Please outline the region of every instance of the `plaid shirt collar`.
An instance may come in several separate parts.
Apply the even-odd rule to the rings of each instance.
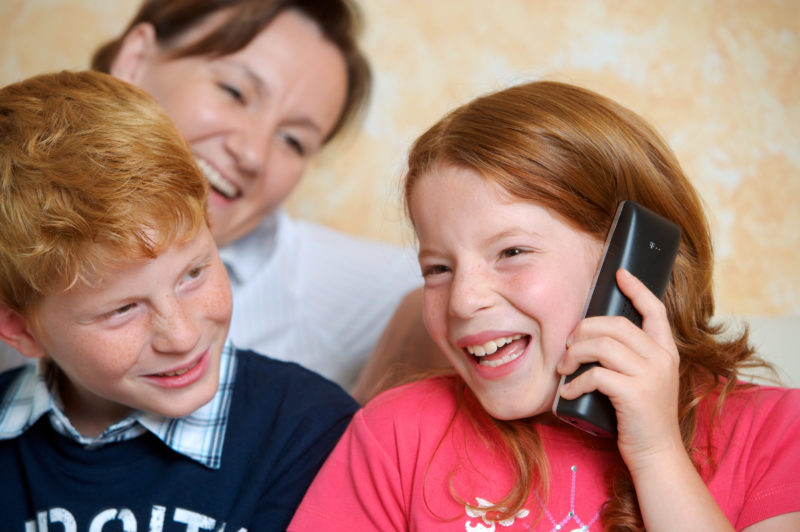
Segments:
[[[211,401],[187,416],[179,418],[169,418],[146,412],[138,411],[109,427],[98,437],[86,437],[79,434],[64,414],[60,401],[53,391],[54,380],[41,372],[38,365],[28,364],[0,400],[0,440],[15,438],[35,424],[38,419],[47,414],[54,429],[61,434],[87,447],[96,447],[137,437],[148,430],[172,449],[212,469],[219,469],[233,388],[236,365],[233,345],[227,340],[222,352],[220,366],[220,380],[217,392]]]

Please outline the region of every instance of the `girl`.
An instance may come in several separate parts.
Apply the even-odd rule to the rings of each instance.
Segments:
[[[800,419],[800,391],[741,383],[741,369],[765,364],[754,356],[746,335],[720,337],[721,327],[713,324],[712,251],[708,225],[699,199],[669,148],[639,116],[600,95],[564,83],[538,82],[513,87],[476,100],[450,113],[416,141],[411,151],[405,185],[407,208],[419,241],[419,260],[424,278],[424,324],[458,374],[434,377],[385,392],[360,411],[312,485],[289,530],[750,530],[800,530]],[[681,246],[663,303],[625,270],[617,271],[616,282],[644,319],[641,329],[623,317],[581,318],[617,205],[629,198],[681,225]],[[595,389],[609,397],[617,413],[617,441],[589,436],[551,416],[550,410],[557,393],[570,400]],[[601,363],[559,389],[559,379],[588,361]]]

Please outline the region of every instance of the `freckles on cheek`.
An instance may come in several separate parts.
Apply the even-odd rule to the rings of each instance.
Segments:
[[[225,322],[229,321],[232,310],[232,295],[228,281],[226,276],[221,276],[221,280],[214,285],[214,287],[210,288],[203,299],[202,304],[204,312],[207,316],[212,316],[216,321]]]
[[[84,339],[80,348],[83,353],[93,354],[94,360],[86,360],[86,364],[91,364],[98,370],[104,374],[113,375],[118,375],[126,371],[138,361],[140,351],[143,343],[141,334],[132,332],[112,336],[106,335],[92,335]]]
[[[423,300],[423,318],[424,324],[430,335],[435,341],[446,340],[447,336],[447,321],[446,300],[435,294],[429,293],[425,290]]]

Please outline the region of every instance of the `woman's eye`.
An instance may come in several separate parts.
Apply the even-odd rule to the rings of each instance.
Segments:
[[[244,96],[243,92],[236,87],[232,85],[224,83],[220,83],[219,85],[221,89],[228,93],[233,99],[241,103],[244,103]]]
[[[291,135],[287,134],[282,134],[281,136],[284,141],[290,148],[293,151],[300,156],[305,156],[306,152],[305,146],[295,137]]]

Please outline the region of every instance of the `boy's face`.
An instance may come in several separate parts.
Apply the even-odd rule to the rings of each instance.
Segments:
[[[184,244],[174,244],[154,259],[130,262],[104,272],[101,282],[77,285],[70,290],[45,297],[37,308],[33,334],[39,344],[64,373],[59,389],[67,415],[78,430],[85,435],[99,432],[135,408],[171,417],[185,416],[211,400],[217,389],[221,353],[230,322],[232,303],[227,275],[209,230],[204,226],[195,238]]]

